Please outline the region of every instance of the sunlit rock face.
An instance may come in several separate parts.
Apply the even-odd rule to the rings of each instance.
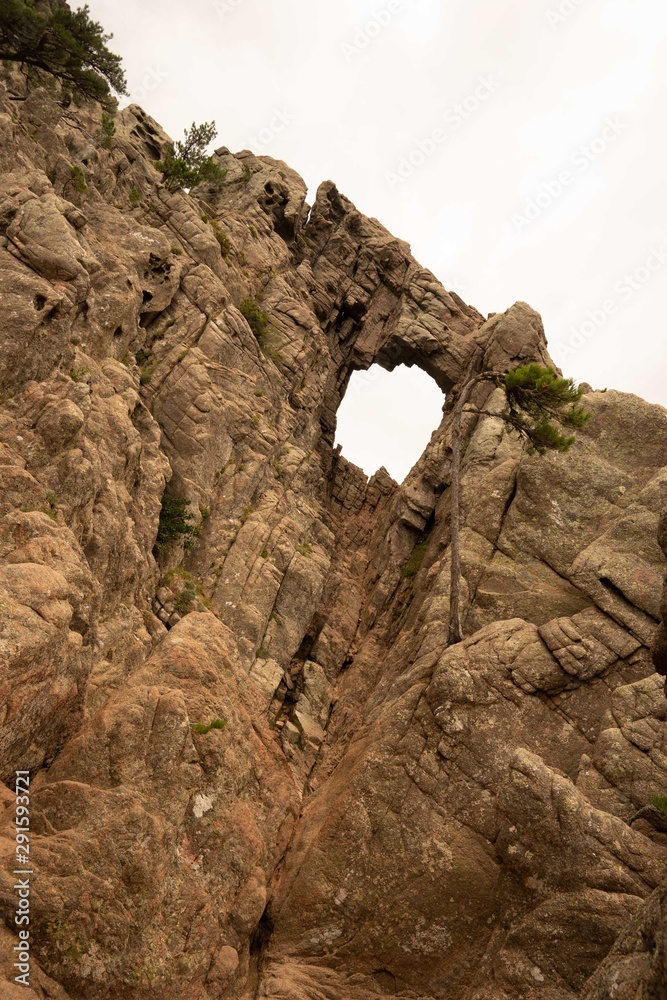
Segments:
[[[463,382],[480,369],[550,362],[540,317],[522,302],[487,320],[412,259],[409,249],[325,182],[309,208],[304,182],[281,161],[219,150],[227,174],[220,191],[168,192],[154,166],[170,140],[136,105],[119,113],[113,143],[105,143],[96,108],[63,110],[44,89],[19,102],[0,96],[3,172],[0,176],[0,439],[1,777],[8,787],[18,767],[32,775],[32,996],[76,1000],[250,1000],[366,1000],[396,996],[421,1000],[562,1000],[665,996],[667,836],[653,800],[667,788],[666,700],[652,661],[664,668],[664,635],[658,632],[665,561],[656,532],[667,503],[667,411],[616,391],[586,395],[592,418],[568,455],[529,456],[497,416],[499,399],[482,385],[466,423],[462,492],[465,641],[448,649],[451,411]],[[418,366],[448,395],[441,421],[418,462],[401,485],[382,470],[369,479],[334,449],[337,412],[352,375],[373,367]],[[3,788],[0,968],[7,996],[14,996],[14,795]],[[189,503],[189,520],[160,518],[165,490]]]

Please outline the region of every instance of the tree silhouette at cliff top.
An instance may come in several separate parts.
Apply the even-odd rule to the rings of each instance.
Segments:
[[[454,411],[452,438],[451,525],[451,574],[449,636],[450,644],[460,642],[463,636],[460,608],[461,567],[460,534],[461,427],[464,411],[499,418],[518,433],[530,453],[544,454],[549,450],[567,452],[576,438],[562,433],[560,429],[573,430],[582,428],[591,416],[580,404],[583,391],[572,379],[560,378],[553,369],[533,363],[507,372],[484,372],[472,378],[463,386]],[[490,382],[503,390],[505,395],[505,407],[499,414],[467,404],[473,389],[482,382]]]
[[[73,93],[81,97],[99,101],[108,107],[113,103],[112,90],[119,94],[126,94],[126,83],[120,57],[109,51],[105,43],[113,36],[104,33],[102,26],[90,18],[88,5],[73,11],[61,0],[50,3],[39,0],[0,0],[0,60],[14,62],[45,71],[71,87]]]

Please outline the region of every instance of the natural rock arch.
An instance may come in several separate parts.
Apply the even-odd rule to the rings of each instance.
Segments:
[[[353,371],[337,415],[336,443],[341,455],[363,469],[370,477],[383,466],[397,482],[402,482],[421,456],[441,422],[445,397],[435,381],[419,366],[398,365],[389,373],[376,363],[367,372]]]

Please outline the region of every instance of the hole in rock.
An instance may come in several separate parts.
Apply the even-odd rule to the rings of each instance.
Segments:
[[[397,482],[401,483],[421,456],[433,432],[440,425],[445,396],[432,377],[417,367],[398,366],[390,373],[376,364],[366,371],[354,371],[337,415],[336,444],[342,445],[342,455],[370,476],[383,466]]]
[[[395,996],[397,987],[395,976],[386,970],[379,970],[373,973],[373,978],[384,993]]]
[[[158,314],[146,312],[140,315],[139,326],[143,329],[147,329],[157,318]]]

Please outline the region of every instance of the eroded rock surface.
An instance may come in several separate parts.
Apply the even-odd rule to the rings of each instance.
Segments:
[[[32,774],[33,996],[75,1000],[255,1000],[366,1000],[396,996],[417,1000],[604,1000],[667,995],[665,924],[667,836],[647,806],[667,789],[667,703],[658,671],[667,672],[661,602],[667,502],[667,411],[630,395],[605,390],[585,396],[593,417],[567,456],[530,457],[496,416],[468,416],[462,490],[465,642],[448,649],[450,416],[462,380],[476,371],[550,359],[540,317],[524,302],[486,320],[411,258],[409,247],[359,211],[328,181],[310,208],[303,180],[282,162],[221,148],[222,188],[167,192],[155,167],[170,140],[136,105],[119,113],[109,142],[94,107],[64,110],[46,89],[9,100],[20,79],[8,76],[1,94],[0,275],[3,327],[0,342],[0,776],[8,786],[17,767]],[[333,449],[336,413],[353,370],[419,364],[448,393],[441,424],[415,468],[400,486],[383,469],[369,480]],[[12,997],[14,796],[3,785],[0,972]],[[189,502],[194,533],[155,547],[164,490]],[[475,400],[493,415],[501,401],[482,385]],[[266,315],[267,328],[252,327],[251,301]]]

